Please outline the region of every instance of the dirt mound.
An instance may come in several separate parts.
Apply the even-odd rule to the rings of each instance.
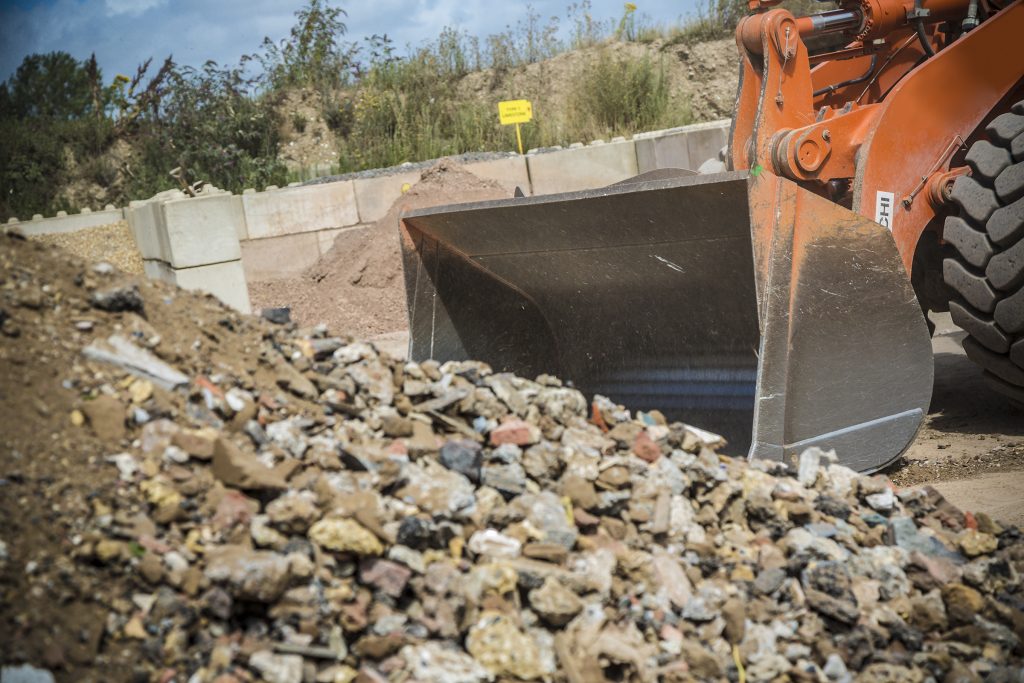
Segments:
[[[193,681],[200,683],[339,681],[460,682],[543,680],[554,683],[796,679],[827,681],[1020,680],[1024,644],[1024,536],[984,515],[962,513],[931,488],[895,491],[888,479],[858,475],[815,448],[790,464],[718,456],[719,437],[584,395],[546,375],[530,381],[472,361],[405,363],[381,354],[370,344],[240,315],[212,299],[89,265],[39,244],[4,236],[0,241],[0,592],[0,678],[73,681]]]
[[[336,239],[331,250],[299,278],[250,284],[250,295],[254,308],[286,306],[292,308],[292,318],[304,325],[326,324],[331,329],[341,333],[364,337],[407,329],[404,283],[399,240],[399,217],[403,211],[446,204],[487,200],[508,197],[508,192],[495,182],[481,179],[446,158],[423,173],[421,177],[392,207],[386,216],[368,229],[343,232]]]

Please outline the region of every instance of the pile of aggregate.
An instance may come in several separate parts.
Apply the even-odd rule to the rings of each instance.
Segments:
[[[8,436],[0,447],[0,659],[9,680],[117,680],[237,683],[604,681],[1004,681],[1024,681],[1024,541],[1019,530],[955,508],[929,487],[896,490],[886,478],[863,476],[835,463],[835,455],[811,448],[792,463],[748,462],[715,453],[722,440],[700,429],[584,395],[553,377],[522,378],[473,362],[400,362],[357,340],[237,314],[212,299],[141,280],[8,236],[0,238],[0,404]]]

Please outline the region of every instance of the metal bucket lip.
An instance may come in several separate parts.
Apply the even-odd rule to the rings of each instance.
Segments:
[[[435,215],[455,211],[463,212],[509,206],[541,205],[569,200],[582,200],[656,190],[703,185],[749,178],[749,171],[732,171],[723,173],[685,176],[669,179],[632,182],[628,179],[606,187],[561,193],[454,204],[446,204],[433,207],[415,209],[401,214],[401,219],[413,219],[418,217]]]

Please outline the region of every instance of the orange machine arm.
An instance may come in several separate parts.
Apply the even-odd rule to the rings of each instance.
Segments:
[[[733,169],[765,170],[796,181],[805,187],[889,228],[909,273],[919,237],[947,201],[951,180],[965,169],[950,166],[964,143],[1022,87],[1024,52],[1019,45],[1024,32],[1024,0],[1016,0],[1000,10],[985,3],[995,13],[973,30],[940,32],[939,27],[970,28],[975,4],[967,0],[849,0],[838,10],[800,19],[783,9],[764,9],[779,0],[750,0],[756,12],[742,21],[735,33],[741,56],[740,85],[731,138],[731,162]],[[845,48],[825,55],[810,56],[804,40],[807,36],[842,32],[850,40]]]

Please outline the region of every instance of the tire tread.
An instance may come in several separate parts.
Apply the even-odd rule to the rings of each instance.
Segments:
[[[1024,410],[1024,100],[1011,106],[1011,111],[995,117],[986,128],[987,138],[973,143],[965,158],[972,174],[958,177],[954,183],[951,198],[960,209],[959,216],[947,217],[943,229],[943,240],[952,246],[943,262],[943,278],[953,294],[948,308],[953,322],[966,332],[963,345],[966,355],[983,370],[986,384]]]

